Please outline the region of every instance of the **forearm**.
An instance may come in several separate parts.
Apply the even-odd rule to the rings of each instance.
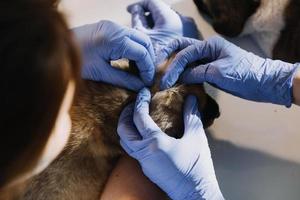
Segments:
[[[119,200],[150,200],[154,199],[158,200],[165,199],[166,196],[164,192],[161,190],[147,178],[143,174],[141,169],[137,161],[127,156],[123,156],[118,163],[116,167],[111,174],[100,199],[103,200],[112,200],[110,199]]]
[[[295,75],[294,79],[293,80],[293,103],[300,106],[300,70],[298,70]]]

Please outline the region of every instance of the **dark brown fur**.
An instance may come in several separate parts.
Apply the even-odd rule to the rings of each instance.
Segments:
[[[72,107],[71,112],[73,126],[70,140],[64,150],[56,160],[45,170],[40,174],[31,180],[25,193],[24,199],[34,199],[38,200],[42,199],[87,200],[98,200],[108,176],[113,168],[117,159],[123,152],[119,144],[119,139],[117,133],[117,128],[118,118],[125,105],[135,100],[136,94],[127,90],[115,87],[107,84],[88,81],[84,81],[81,86]],[[202,85],[186,86],[182,84],[168,90],[159,92],[155,89],[156,87],[152,88],[153,98],[150,106],[151,116],[161,129],[170,135],[176,137],[181,137],[183,132],[182,107],[185,97],[189,94],[193,94],[197,96],[199,101],[199,108],[203,113],[203,122],[206,128],[212,124],[213,120],[219,116],[218,104],[206,94]]]
[[[209,16],[212,21],[212,25],[215,30],[219,33],[231,37],[235,37],[239,35],[243,30],[245,24],[247,20],[256,10],[260,6],[260,2],[256,0],[206,0],[208,1],[202,0],[194,0],[195,3],[199,11]]]
[[[281,34],[273,50],[273,58],[279,59],[291,62],[291,63],[295,63],[300,61],[300,7],[300,1],[298,0],[291,0],[291,1],[285,10],[284,17],[285,15],[285,26],[283,30],[281,30]]]
[[[260,0],[194,0],[195,3],[200,12],[206,14],[210,18],[212,25],[217,32],[223,35],[230,37],[235,37],[241,34],[246,23],[250,16],[254,14],[260,5]],[[284,19],[285,27],[281,30],[280,36],[274,46],[272,51],[272,55],[273,59],[278,59],[289,62],[294,63],[300,61],[300,36],[299,38],[300,30],[300,0],[291,0],[290,1],[285,9],[284,15]]]

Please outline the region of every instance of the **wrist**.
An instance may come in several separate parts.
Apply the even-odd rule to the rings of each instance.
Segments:
[[[294,76],[292,86],[293,84],[293,90],[292,88],[293,96],[293,103],[297,104],[295,105],[300,105],[300,65],[299,63],[299,67],[296,71]]]

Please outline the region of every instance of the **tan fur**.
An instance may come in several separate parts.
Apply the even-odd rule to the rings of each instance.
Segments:
[[[29,183],[25,193],[23,199],[50,200],[58,199],[71,200],[98,200],[108,176],[113,168],[116,161],[123,152],[119,144],[119,139],[116,131],[119,116],[125,105],[135,100],[136,94],[130,91],[112,86],[107,84],[88,81],[84,81],[80,87],[71,110],[71,114],[73,126],[70,140],[64,150],[54,162],[45,170],[40,174],[32,179]],[[180,85],[168,90],[159,92],[156,85],[152,91],[153,95],[150,107],[152,117],[162,130],[175,137],[181,137],[183,132],[182,111],[182,107],[185,97],[189,94],[196,94],[199,100],[199,107],[202,111],[206,108],[209,112],[211,106],[217,106],[217,104],[208,104],[208,101],[212,101],[205,93],[204,89],[201,85],[193,86],[188,86]],[[210,125],[214,118],[218,117],[219,113],[217,108],[213,108],[216,116],[204,122],[206,126]],[[165,71],[164,67],[160,70]]]

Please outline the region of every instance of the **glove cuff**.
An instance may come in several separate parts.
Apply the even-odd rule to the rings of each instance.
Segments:
[[[263,67],[264,71],[269,76],[266,78],[262,78],[260,82],[261,86],[260,87],[260,93],[263,94],[262,101],[268,102],[280,105],[284,105],[289,108],[293,102],[293,80],[296,73],[300,68],[300,64],[292,64],[276,60],[277,61],[273,61],[267,58],[264,64],[269,67]],[[272,73],[269,72],[272,71]]]
[[[298,63],[291,66],[290,65],[290,70],[288,75],[287,73],[287,78],[286,83],[283,82],[282,84],[286,85],[281,87],[284,89],[282,91],[280,85],[281,82],[279,82],[279,84],[277,88],[279,96],[279,102],[282,101],[282,105],[284,105],[288,108],[290,108],[292,106],[293,100],[293,82],[295,75],[300,68],[300,64]],[[285,73],[284,71],[283,69],[283,73]],[[287,68],[289,67],[288,65]]]
[[[188,196],[183,199],[186,200],[224,200],[224,198],[219,187],[217,180],[214,181],[203,186],[202,184],[201,188],[196,188],[196,190],[188,195]]]
[[[296,75],[300,70],[300,63],[296,63],[295,65],[294,63],[295,69],[291,78],[290,83],[291,87],[290,88],[290,92],[289,90],[291,99],[291,104],[293,103],[294,99],[293,91],[293,87],[294,79]],[[289,105],[288,107],[290,107]]]

